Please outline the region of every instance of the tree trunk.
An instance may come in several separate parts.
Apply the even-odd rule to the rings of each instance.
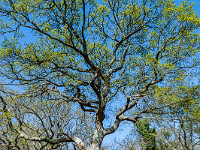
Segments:
[[[92,143],[92,144],[88,150],[100,150],[100,149],[99,145],[97,145],[94,143]]]
[[[103,125],[100,121],[96,121],[95,133],[94,133],[93,137],[92,142],[89,149],[87,150],[100,150],[103,139],[105,137],[104,132]]]

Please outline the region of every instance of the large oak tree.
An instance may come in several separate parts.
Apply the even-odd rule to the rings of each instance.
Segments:
[[[183,101],[172,94],[165,94],[185,88],[180,84],[174,87],[168,85],[175,82],[183,82],[188,73],[195,70],[190,70],[198,65],[200,37],[196,30],[200,25],[200,20],[194,11],[192,3],[184,2],[177,6],[172,0],[104,0],[100,1],[90,0],[0,0],[1,27],[0,33],[6,37],[2,43],[0,55],[2,83],[1,108],[1,115],[5,122],[0,124],[9,131],[1,133],[0,141],[3,145],[23,149],[24,143],[28,146],[53,149],[54,148],[61,149],[69,142],[73,142],[79,149],[100,150],[104,136],[114,133],[118,128],[121,122],[126,121],[135,123],[146,114],[162,113],[165,108]],[[78,125],[85,124],[90,117],[94,117],[94,123],[89,122],[86,126],[94,124],[90,144],[83,139],[87,137],[86,129],[80,131],[79,126],[70,126],[67,122],[72,119],[71,123]],[[11,88],[20,87],[19,93],[5,91],[6,84]],[[34,38],[37,42],[31,42],[29,38]],[[78,117],[80,113],[84,115],[82,119]],[[8,38],[9,34],[13,38]],[[10,139],[13,135],[14,140]]]

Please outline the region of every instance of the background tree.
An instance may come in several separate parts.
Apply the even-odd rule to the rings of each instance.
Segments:
[[[91,139],[91,133],[93,126],[92,121],[90,116],[81,114],[79,109],[74,110],[72,105],[63,105],[63,102],[58,100],[56,101],[50,101],[49,99],[41,98],[35,98],[37,99],[30,98],[26,98],[15,92],[17,91],[9,91],[2,87],[0,91],[1,95],[0,99],[1,113],[0,121],[1,121],[0,127],[1,131],[0,136],[0,149],[9,149],[7,150],[16,149],[67,149],[65,150],[77,149],[77,146],[70,143],[63,142],[57,142],[57,144],[55,139],[51,141],[52,137],[62,137],[67,134],[69,135],[73,134],[81,138],[85,143],[89,144]],[[32,136],[40,138],[45,135],[48,142],[44,142],[36,139],[30,142],[28,137],[24,139],[20,138],[19,135],[24,136]]]
[[[33,105],[33,110],[29,109],[33,114],[37,112],[32,122],[39,120],[40,124],[30,124],[31,128],[36,128],[41,127],[45,130],[39,134],[33,130],[28,134],[24,126],[28,117],[25,117],[21,125],[13,127],[17,138],[21,140],[32,141],[46,145],[56,146],[72,142],[80,149],[99,150],[105,136],[114,133],[118,128],[121,122],[128,121],[135,123],[146,114],[153,115],[161,112],[167,108],[180,102],[181,100],[172,96],[167,95],[162,91],[171,91],[170,87],[165,86],[174,81],[182,81],[190,70],[198,65],[199,43],[199,36],[195,31],[200,25],[200,20],[193,10],[193,4],[190,4],[186,1],[178,6],[171,0],[143,0],[139,2],[135,0],[106,0],[102,1],[88,0],[70,0],[66,1],[48,0],[44,1],[40,0],[35,1],[25,0],[14,1],[10,0],[0,0],[1,28],[0,32],[5,35],[7,33],[12,33],[13,38],[6,38],[2,43],[1,51],[0,55],[1,59],[1,75],[3,79],[3,85],[14,85],[20,88],[18,97],[27,100]],[[55,128],[51,122],[57,120],[51,118],[53,113],[65,115],[66,111],[69,106],[74,109],[81,109],[83,114],[91,115],[95,118],[94,122],[95,126],[90,144],[84,143],[81,134],[75,134],[80,128],[75,128],[72,132],[68,133],[68,127],[62,132],[59,131],[60,127]],[[37,42],[20,42],[20,38],[27,34],[25,29],[29,29],[30,33],[36,36]],[[53,100],[53,105],[60,102],[59,110],[50,104]],[[20,112],[28,105],[21,105]],[[8,124],[15,120],[7,118]],[[45,118],[45,123],[42,124],[41,116]],[[83,123],[79,116],[76,121]],[[115,121],[109,123],[110,119]],[[18,98],[12,101],[19,101]],[[61,123],[64,118],[60,118]],[[40,104],[41,100],[45,102]]]
[[[156,150],[156,132],[155,127],[151,128],[150,129],[150,124],[148,120],[144,119],[146,120],[140,120],[136,123],[137,129],[137,133],[138,131],[141,136],[142,136],[144,144],[142,147],[144,150]]]
[[[174,98],[178,98],[180,99],[179,103],[172,105],[158,114],[159,113],[155,113],[154,116],[144,116],[149,119],[140,120],[136,123],[131,132],[126,138],[121,141],[117,142],[118,148],[130,150],[131,149],[143,149],[148,148],[148,144],[150,144],[153,137],[155,142],[155,148],[165,150],[176,150],[178,149],[183,150],[187,149],[188,150],[195,150],[199,149],[199,143],[200,145],[199,136],[200,138],[199,129],[199,95],[200,97],[199,90],[199,85],[190,85],[186,86],[186,84],[182,83],[182,88],[176,89],[176,88],[180,83],[178,83],[171,85],[175,88],[171,91],[161,91],[168,94],[164,98],[170,97],[173,95]],[[156,133],[152,134],[149,131],[149,126],[156,127]],[[139,130],[139,134],[135,136],[135,132]],[[167,86],[164,88],[168,89]],[[162,96],[165,94],[161,94]]]
[[[179,119],[172,119],[161,122],[162,121],[158,121],[160,130],[158,131],[157,138],[157,144],[159,149],[164,149],[168,150],[169,149],[174,149],[174,150],[178,149],[183,150],[196,150],[200,148],[198,147],[200,143],[199,138],[199,118],[198,120],[190,117],[186,115],[184,117],[180,115],[178,118]]]
[[[179,92],[178,97],[182,99],[180,103],[169,108],[170,114],[165,114],[166,118],[166,120],[160,120],[162,121],[157,120],[158,125],[160,128],[160,130],[157,136],[160,141],[162,141],[159,147],[163,149],[163,144],[165,148],[166,149],[186,149],[188,150],[199,149],[197,148],[200,143],[199,138],[200,137],[199,130],[199,123],[200,119],[199,114],[199,107],[200,97],[199,85],[195,85],[197,86],[187,86],[187,88],[182,89],[176,92]],[[173,95],[176,97],[174,94]]]

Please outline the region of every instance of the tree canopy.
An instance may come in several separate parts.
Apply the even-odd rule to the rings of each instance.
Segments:
[[[1,118],[0,128],[6,130],[0,134],[0,141],[2,146],[21,149],[28,147],[58,149],[67,148],[69,142],[80,149],[99,150],[105,136],[114,133],[118,128],[121,122],[126,121],[135,123],[146,114],[150,115],[163,114],[167,108],[177,105],[181,107],[186,102],[192,106],[199,100],[194,96],[187,97],[188,86],[185,82],[189,74],[197,73],[196,68],[199,64],[200,35],[196,31],[200,25],[200,19],[193,9],[194,4],[184,1],[177,6],[172,0],[104,0],[100,1],[90,0],[0,0],[1,27],[0,32],[6,39],[2,42],[0,54],[1,90]],[[198,107],[194,107],[193,116],[199,117]],[[37,42],[31,42],[28,38],[34,38]],[[10,90],[18,87],[18,91]],[[115,120],[109,124],[110,120]],[[21,43],[22,39],[26,41]]]

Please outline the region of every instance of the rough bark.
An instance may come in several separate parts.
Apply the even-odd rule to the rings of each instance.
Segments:
[[[105,136],[103,130],[104,132],[103,125],[103,124],[99,122],[96,122],[96,126],[92,141],[90,148],[87,150],[100,150],[100,149],[103,139]]]

